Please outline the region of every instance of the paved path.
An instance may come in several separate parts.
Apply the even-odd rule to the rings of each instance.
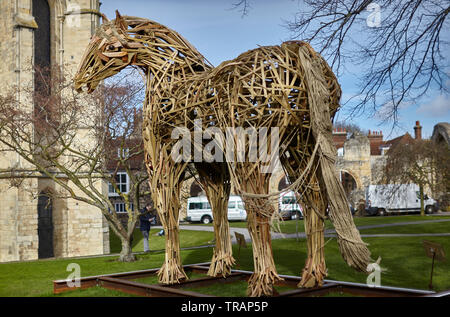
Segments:
[[[360,230],[366,229],[397,226],[417,224],[440,222],[448,222],[450,219],[439,219],[435,220],[427,220],[412,222],[404,222],[388,224],[369,225],[356,227]],[[425,233],[423,234],[361,234],[361,237],[409,237],[432,236],[450,236],[450,233]],[[251,244],[251,240],[247,228],[236,228],[230,227],[230,231],[232,236],[232,243],[236,243],[235,232],[242,233],[245,237],[247,242]],[[190,225],[180,225],[180,229],[186,230],[205,231],[213,232],[214,230],[213,226]],[[302,232],[290,234],[285,234],[272,232],[272,239],[289,238],[306,238],[306,234]],[[212,243],[208,245],[196,246],[193,247],[181,248],[181,250],[215,247]],[[334,229],[329,229],[325,231],[325,237],[335,237],[336,235]],[[75,257],[78,258],[87,258],[108,256],[113,257],[119,256],[118,252],[113,254],[81,257]],[[152,250],[151,253],[163,252],[166,250],[162,249],[160,250]],[[146,254],[143,252],[132,252],[135,254]],[[155,228],[162,229],[162,226],[155,226],[151,228]]]
[[[450,219],[438,219],[434,220],[428,220],[418,221],[402,222],[386,224],[381,224],[358,226],[358,230],[400,226],[418,224],[422,224],[444,222],[450,222]],[[432,233],[404,234],[363,234],[362,232],[361,237],[400,237],[423,236],[450,236],[450,233]],[[306,238],[306,234],[302,232],[286,234],[275,232],[271,232],[272,239],[289,238]],[[232,223],[231,222],[230,230],[232,237],[232,243],[236,243],[235,232],[242,234],[245,236],[246,241],[251,242],[251,239],[247,228],[239,228],[231,227]],[[213,226],[191,225],[180,225],[180,229],[185,230],[204,231],[213,232],[214,230]],[[334,229],[325,230],[325,237],[335,237],[336,233]]]
[[[449,222],[450,220],[450,219],[438,219],[434,220],[425,220],[419,221],[401,222],[397,223],[381,224],[370,225],[358,226],[358,230],[370,229],[374,228],[387,227],[401,226],[405,225],[424,224],[428,223],[445,222]]]

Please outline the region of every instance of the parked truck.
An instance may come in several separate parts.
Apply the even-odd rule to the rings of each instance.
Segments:
[[[303,219],[303,211],[301,206],[297,201],[297,200],[293,191],[288,191],[281,194],[280,193],[279,202],[279,211],[281,216],[284,220],[299,219]]]
[[[419,212],[421,207],[419,186],[415,184],[389,184],[385,185],[369,185],[366,189],[366,213],[370,215],[376,214],[381,215],[386,215],[390,213],[396,213]],[[426,213],[434,213],[437,209],[437,202],[433,199],[424,194],[424,208]]]

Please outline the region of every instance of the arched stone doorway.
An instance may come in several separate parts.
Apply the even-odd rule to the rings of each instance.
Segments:
[[[278,186],[278,191],[280,191],[288,187],[289,185],[288,178],[286,176],[282,177],[279,181]]]
[[[190,197],[196,197],[204,195],[204,192],[199,184],[195,181],[191,184],[190,191]]]
[[[347,171],[341,170],[340,173],[340,179],[345,192],[347,196],[348,197],[352,192],[353,191],[357,189],[357,183],[354,177],[349,173]]]
[[[54,233],[53,220],[53,204],[50,195],[42,191],[38,198],[38,258],[40,259],[53,257],[54,255],[53,237]]]

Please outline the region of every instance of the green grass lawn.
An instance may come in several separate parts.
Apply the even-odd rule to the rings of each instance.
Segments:
[[[384,286],[391,286],[422,289],[427,289],[429,281],[431,266],[431,259],[425,256],[425,252],[423,248],[422,242],[425,238],[419,237],[399,237],[395,238],[364,238],[363,240],[367,243],[374,259],[381,257],[381,267],[387,269],[381,276],[381,284]],[[277,268],[280,273],[298,276],[300,273],[306,258],[306,240],[301,240],[296,243],[294,238],[287,240],[273,240],[274,254],[277,264]],[[335,239],[331,239],[325,246],[325,250],[326,262],[328,270],[328,279],[362,283],[366,283],[367,275],[363,273],[355,271],[346,265],[339,253],[338,246]],[[450,261],[445,262],[436,262],[433,280],[433,284],[436,290],[441,290],[450,289]],[[437,242],[442,244],[445,250],[450,250],[450,240],[446,237],[431,237],[425,239]]]
[[[117,262],[117,256],[85,258],[42,260],[26,262],[0,263],[0,296],[129,296],[129,295],[96,287],[85,290],[78,290],[58,295],[53,294],[53,280],[67,278],[71,272],[66,271],[68,263],[78,263],[81,268],[81,276],[87,276],[147,269],[160,267],[164,259],[164,237],[154,236],[160,230],[152,229],[150,239],[151,250],[163,250],[146,254],[138,254],[136,262],[128,263]],[[426,257],[422,244],[423,239],[441,243],[448,254],[450,250],[450,239],[446,237],[406,237],[384,238],[363,238],[368,243],[374,259],[382,257],[381,265],[388,270],[382,274],[381,285],[423,289],[427,289],[432,260]],[[306,240],[280,239],[272,242],[278,273],[299,276],[306,258]],[[346,265],[339,253],[338,246],[335,239],[331,239],[326,242],[325,250],[328,273],[328,279],[365,283],[367,275],[353,270]],[[450,222],[442,223],[420,224],[361,230],[362,233],[433,233],[450,232]],[[428,220],[448,217],[399,216],[391,217],[355,218],[355,224],[362,225]],[[182,248],[210,243],[214,236],[212,232],[185,231],[181,230],[180,237]],[[433,281],[436,290],[450,289],[450,261],[436,263]],[[213,251],[212,247],[199,249],[181,251],[183,265],[210,261]],[[250,244],[248,249],[241,249],[240,256],[237,260],[243,270],[253,270],[253,259]],[[136,229],[133,242],[133,252],[143,251],[142,234]],[[284,233],[295,232],[296,220],[282,222],[280,225]],[[120,240],[111,233],[111,253],[120,252]],[[245,285],[238,286],[233,285],[228,293],[245,294]],[[246,222],[232,222],[231,227],[246,227]],[[298,228],[303,230],[303,221],[298,221]],[[237,258],[237,246],[234,246],[234,253]],[[204,289],[205,292],[214,292],[214,286],[212,290]]]
[[[450,219],[448,216],[423,216],[417,215],[407,215],[403,216],[398,216],[376,217],[353,217],[356,226],[374,225],[383,224],[389,224],[405,222],[409,222],[424,221],[442,219]],[[281,232],[287,234],[299,232],[304,232],[304,220],[291,220],[289,221],[285,221],[279,222],[279,228],[275,224],[272,229],[277,232]],[[334,228],[330,220],[325,220],[325,229],[332,229]],[[393,227],[392,230],[396,230],[393,228],[400,228],[398,227]],[[450,231],[442,231],[445,232],[450,232]],[[231,223],[230,226],[234,226]]]
[[[195,246],[211,244],[211,243],[214,238],[214,232],[201,232],[197,231],[181,230],[180,233],[180,247],[183,248]],[[165,237],[156,235],[161,229],[151,229],[149,239],[149,246],[151,250],[165,250]],[[143,237],[141,231],[137,228],[133,233],[133,237],[132,248],[133,252],[143,252]],[[119,253],[121,249],[121,242],[119,238],[110,230],[110,253]]]
[[[401,234],[434,233],[450,233],[450,222],[443,222],[441,223],[415,224],[390,227],[381,228],[363,229],[359,230],[361,234]]]
[[[80,289],[72,291],[65,292],[60,294],[51,294],[50,296],[55,297],[137,297],[135,295],[113,290],[106,289],[102,287],[97,286],[86,289]],[[44,297],[48,296],[48,295],[45,294],[41,296]]]
[[[47,296],[52,295],[53,289],[52,280],[66,279],[71,272],[66,271],[68,263],[78,263],[81,268],[81,275],[86,276],[147,269],[160,267],[164,259],[164,249],[165,241],[164,237],[152,236],[160,230],[153,229],[149,238],[151,250],[163,250],[160,252],[155,252],[148,254],[137,255],[138,261],[131,263],[122,263],[117,261],[117,256],[89,258],[82,258],[32,261],[28,262],[0,263],[0,296]],[[213,239],[214,235],[212,232],[187,231],[183,230],[180,233],[181,243],[181,247],[186,247],[206,244]],[[142,233],[138,230],[134,230],[133,251],[138,252],[143,251]],[[120,240],[110,231],[110,241],[111,253],[116,253],[120,252]],[[210,261],[210,255],[203,257],[199,256],[189,263],[196,263]],[[93,290],[87,290],[87,295]],[[103,289],[99,296],[104,293]],[[79,292],[84,293],[84,290]]]
[[[52,281],[67,278],[70,273],[65,270],[69,263],[78,263],[81,268],[81,276],[87,276],[147,269],[160,267],[164,258],[164,252],[138,255],[138,261],[131,263],[119,263],[115,257],[105,257],[70,259],[44,260],[14,263],[0,263],[0,296],[56,296],[51,293],[53,289]],[[426,257],[422,244],[423,238],[365,238],[364,241],[368,243],[374,259],[382,257],[381,266],[388,270],[381,276],[381,285],[386,286],[392,286],[423,289],[427,289],[431,266],[431,259]],[[299,276],[306,258],[306,242],[303,238],[297,242],[295,239],[279,239],[272,242],[275,261],[279,274]],[[363,273],[354,271],[345,264],[338,250],[338,246],[335,239],[330,239],[325,246],[326,261],[328,269],[328,279],[365,283],[367,275]],[[433,283],[435,290],[450,289],[450,262],[436,262]],[[212,247],[199,249],[181,251],[183,264],[190,264],[210,261],[213,251]],[[57,296],[129,296],[95,287],[90,289],[64,293]],[[242,270],[253,270],[253,261],[251,248],[241,249],[240,256],[237,260]],[[450,239],[443,237],[431,237],[425,239],[441,243],[446,251],[450,250]],[[231,287],[238,287],[239,291],[230,291],[243,296],[246,286],[244,282],[244,285]],[[237,246],[234,246],[234,253],[237,258]]]
[[[405,222],[409,222],[424,221],[442,219],[450,219],[450,217],[446,216],[434,216],[406,215],[399,216],[373,217],[353,217],[356,226],[374,225],[381,224],[387,224]],[[289,220],[287,221],[277,221],[273,223],[272,229],[273,231],[288,234],[305,231],[304,226],[304,220]],[[230,228],[247,228],[247,222],[230,222]],[[325,229],[333,229],[333,226],[330,220],[325,220]],[[196,224],[194,225],[207,226],[212,226],[212,224],[205,225],[203,224]]]
[[[446,219],[450,219],[448,216],[444,216],[432,215],[428,216],[412,215],[403,215],[399,216],[371,217],[355,217],[353,218],[356,225],[359,226],[367,225],[386,224],[404,222],[426,221],[431,220]]]
[[[116,256],[104,257],[42,260],[26,262],[4,263],[0,263],[0,296],[53,296],[53,280],[66,279],[71,272],[65,271],[69,263],[76,263],[80,265],[82,277],[104,274],[148,269],[160,267],[164,260],[164,252],[157,252],[155,253],[143,254],[137,255],[137,261],[130,263],[126,263],[118,262]],[[203,262],[210,260],[213,248],[195,250],[198,252],[188,251],[181,251],[183,259],[183,263],[188,264]],[[87,296],[97,296],[92,294],[92,290],[88,290]],[[85,290],[81,290],[78,294],[84,294]]]

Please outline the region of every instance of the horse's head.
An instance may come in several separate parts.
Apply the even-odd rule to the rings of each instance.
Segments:
[[[135,63],[137,51],[145,45],[136,41],[135,37],[131,36],[128,32],[129,26],[126,19],[121,16],[116,10],[116,19],[110,21],[103,15],[103,24],[98,27],[89,44],[84,54],[75,77],[75,87],[79,92],[84,85],[88,88],[89,93],[95,90],[95,89],[101,81],[116,74],[126,67]]]
[[[102,25],[98,27],[89,44],[80,63],[75,79],[75,87],[79,92],[83,86],[87,86],[89,92],[93,92],[101,81],[116,74],[129,65],[133,65],[143,68],[153,68],[159,70],[174,67],[180,70],[186,67],[182,72],[197,71],[202,71],[213,66],[186,40],[178,33],[156,22],[142,18],[126,16],[121,16],[116,10],[116,19],[111,21],[104,17]]]

